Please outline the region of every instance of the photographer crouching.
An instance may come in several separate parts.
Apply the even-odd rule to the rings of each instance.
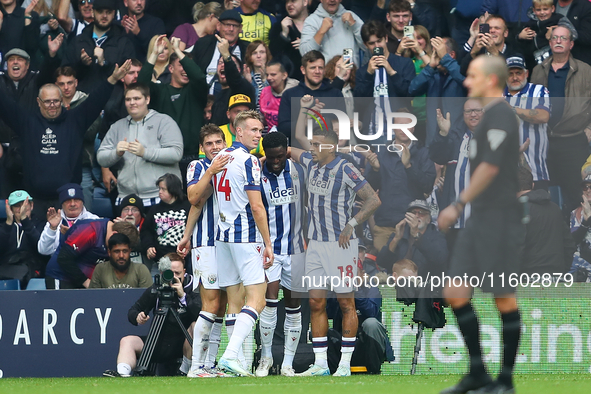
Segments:
[[[160,277],[156,276],[153,285],[145,291],[139,299],[130,309],[128,313],[129,322],[134,325],[141,325],[153,319],[149,316],[151,310],[156,317],[156,312],[167,304],[177,312],[184,327],[189,333],[193,332],[192,324],[197,320],[201,307],[201,301],[198,293],[193,293],[193,277],[184,270],[184,259],[176,253],[168,253],[159,260],[158,266],[160,273]],[[181,356],[183,360],[179,373],[186,374],[190,367],[192,349],[173,313],[165,313],[162,329],[157,336],[151,363],[175,364]],[[147,339],[151,337],[130,335],[121,338],[117,362],[117,369],[104,371],[103,376],[110,377],[129,377],[135,369]],[[145,373],[138,371],[135,375],[144,375]]]

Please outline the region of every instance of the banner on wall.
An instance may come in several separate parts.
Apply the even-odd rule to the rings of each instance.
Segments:
[[[120,339],[126,335],[147,335],[149,324],[137,328],[127,321],[127,311],[145,289],[110,289],[106,290],[13,291],[0,291],[0,377],[59,377],[100,376],[105,369],[114,369]],[[516,373],[591,373],[591,319],[589,291],[590,287],[584,284],[575,284],[572,290],[562,291],[554,289],[520,289],[518,300],[522,317],[522,333],[516,367]],[[451,310],[445,307],[447,324],[443,329],[425,330],[416,374],[457,374],[466,372],[468,364],[467,351]],[[395,301],[395,290],[383,288],[383,322],[386,326],[396,360],[382,366],[382,374],[409,374],[418,324],[412,322],[413,306],[408,307]],[[477,293],[474,306],[479,316],[484,359],[492,373],[498,371],[502,355],[502,326],[492,298]],[[219,355],[223,352],[228,338],[223,334]]]
[[[146,289],[97,289],[90,290],[0,291],[0,374],[4,377],[51,377],[100,376],[105,369],[115,369],[120,338],[126,335],[148,335],[149,324],[137,327],[128,322],[127,315],[129,309]]]
[[[576,282],[571,289],[533,288],[519,289],[518,300],[522,321],[522,331],[516,363],[516,373],[591,373],[591,301],[589,297],[590,285]],[[467,372],[468,364],[468,354],[451,308],[445,308],[447,323],[444,328],[424,331],[416,374],[459,374]],[[394,291],[390,289],[383,291],[383,321],[386,326],[396,359],[393,363],[382,366],[382,373],[393,374],[409,374],[416,340],[417,324],[412,321],[414,305],[407,307],[395,301]],[[501,319],[492,298],[477,292],[473,304],[479,318],[483,355],[490,372],[499,372],[503,352]]]

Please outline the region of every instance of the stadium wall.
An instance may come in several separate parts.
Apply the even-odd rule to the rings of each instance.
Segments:
[[[140,289],[116,289],[112,290],[8,291],[0,292],[0,377],[55,377],[98,376],[106,369],[114,369],[120,339],[126,335],[147,335],[149,326],[135,327],[127,322],[127,311],[144,290]],[[518,299],[523,321],[523,332],[517,360],[516,372],[529,374],[542,373],[591,373],[591,287],[584,284],[575,284],[571,289],[535,288],[520,289]],[[460,333],[450,310],[446,308],[447,326],[434,331],[425,329],[416,374],[440,374],[463,373],[467,368],[467,356]],[[418,324],[412,322],[413,306],[407,307],[395,301],[394,289],[383,289],[383,322],[387,326],[396,361],[383,365],[382,374],[409,374]],[[497,372],[502,354],[501,323],[492,298],[477,293],[474,304],[480,318],[483,351],[490,371]],[[253,350],[252,339],[247,345],[247,350]],[[222,347],[227,343],[224,332]]]

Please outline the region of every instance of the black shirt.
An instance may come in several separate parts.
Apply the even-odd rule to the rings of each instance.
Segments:
[[[547,87],[551,98],[559,98],[551,100],[552,108],[551,117],[549,125],[552,129],[561,120],[564,110],[565,101],[564,103],[566,81],[570,67],[568,60],[563,67],[555,71],[551,64],[548,77],[548,83]]]
[[[484,114],[474,133],[474,137],[470,142],[470,165],[472,174],[480,163],[484,162],[499,167],[499,172],[488,188],[484,191],[473,201],[472,206],[474,212],[490,208],[507,208],[517,206],[517,197],[518,189],[517,170],[519,158],[519,123],[515,114],[506,102],[500,100],[486,106]]]

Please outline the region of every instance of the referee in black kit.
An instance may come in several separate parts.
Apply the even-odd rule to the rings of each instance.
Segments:
[[[508,285],[510,275],[519,272],[521,246],[526,233],[521,222],[522,210],[517,198],[518,188],[517,172],[519,156],[519,125],[516,115],[502,97],[508,74],[506,63],[502,57],[482,55],[471,62],[464,84],[469,92],[469,97],[477,98],[486,110],[470,144],[470,155],[471,177],[469,186],[459,196],[458,200],[441,212],[438,219],[439,229],[446,230],[455,223],[467,203],[472,203],[472,213],[464,229],[459,234],[452,256],[449,277],[456,276],[469,279],[458,286],[445,281],[444,295],[452,308],[469,352],[470,360],[470,372],[456,385],[440,392],[444,394],[457,393],[514,393],[512,374],[519,342],[521,320],[515,297],[515,288]],[[483,363],[479,338],[479,323],[470,301],[474,286],[479,286],[484,292],[493,292],[503,325],[503,361],[500,373],[494,382],[488,374]]]

